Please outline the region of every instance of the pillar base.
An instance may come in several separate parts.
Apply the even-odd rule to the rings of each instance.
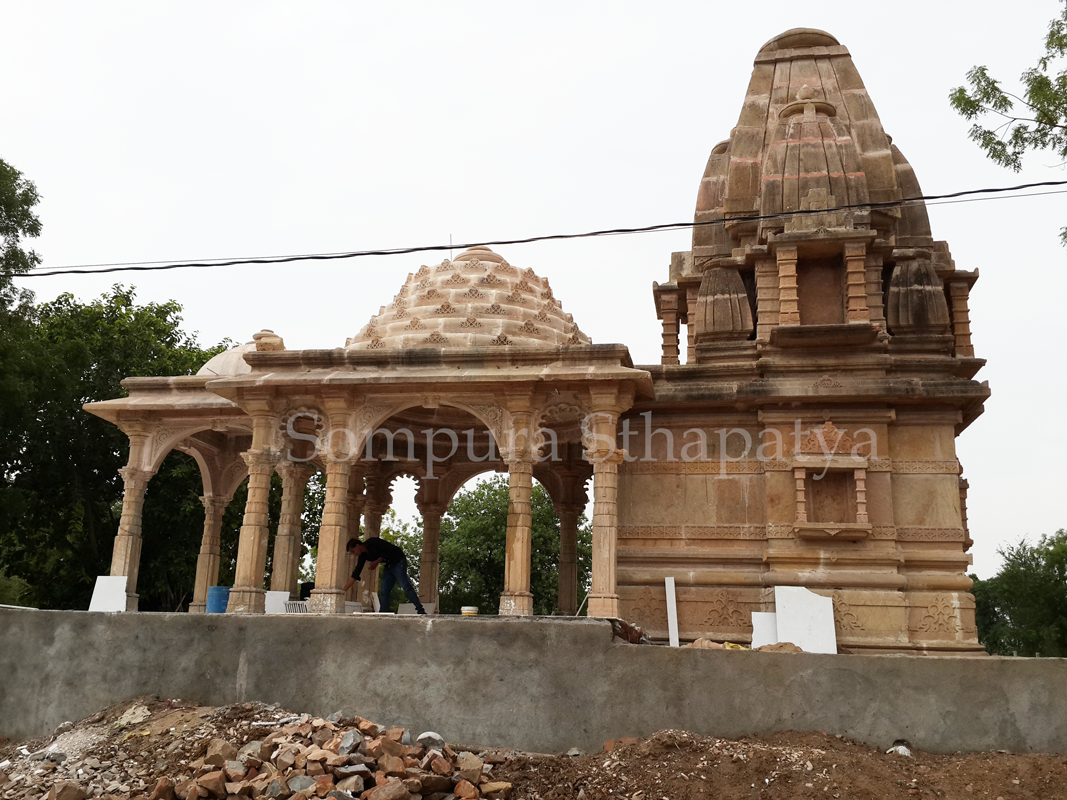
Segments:
[[[234,587],[230,590],[226,613],[251,614],[265,614],[265,593],[264,589]]]
[[[588,617],[594,617],[616,619],[620,617],[620,613],[619,598],[617,594],[606,594],[602,595],[590,595],[588,602]]]
[[[188,613],[206,613],[206,603],[190,603]]]
[[[126,612],[137,612],[139,609],[139,594],[127,594],[126,601]]]
[[[345,614],[345,593],[338,589],[326,589],[320,590],[316,589],[311,592],[308,608],[310,613],[329,614]]]
[[[502,594],[500,600],[499,614],[502,616],[533,616],[533,597],[531,593],[524,592],[511,594],[507,593]]]

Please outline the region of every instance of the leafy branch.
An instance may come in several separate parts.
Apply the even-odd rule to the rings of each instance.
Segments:
[[[1045,49],[1036,66],[1023,72],[1020,81],[1023,87],[1022,96],[1006,91],[999,80],[992,77],[985,66],[976,66],[967,73],[968,86],[957,87],[949,95],[950,104],[964,118],[974,122],[968,134],[993,162],[1017,172],[1022,169],[1022,156],[1029,151],[1049,150],[1055,153],[1062,163],[1067,161],[1067,70],[1052,71],[1053,63],[1067,54],[1067,6],[1060,16],[1051,21],[1045,40]],[[990,115],[1005,120],[994,127],[986,127],[985,120]],[[1067,227],[1061,229],[1061,240],[1067,247]]]

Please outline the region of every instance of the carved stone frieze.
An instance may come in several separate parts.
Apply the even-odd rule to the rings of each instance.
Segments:
[[[646,586],[642,590],[631,606],[631,614],[635,623],[646,630],[664,630],[667,626],[666,604],[665,599],[654,594],[650,588]]]
[[[709,526],[682,525],[619,526],[617,530],[619,539],[631,538],[636,539],[725,539],[760,540],[766,537],[766,528],[760,525],[731,525]]]
[[[902,474],[943,474],[956,475],[960,474],[959,462],[955,460],[912,460],[892,459],[892,472]]]
[[[958,612],[951,594],[945,593],[938,593],[933,598],[925,610],[917,619],[913,618],[911,630],[924,633],[944,633],[955,634],[961,627]]]
[[[689,602],[681,604],[680,616],[688,617],[680,622],[685,622],[699,617],[698,628],[705,631],[718,630],[751,630],[750,614],[739,603],[733,593],[725,589],[718,589],[710,592],[710,599],[704,602]],[[691,627],[683,623],[682,627]]]
[[[966,539],[966,532],[961,528],[896,528],[896,538],[901,541],[929,541],[962,542]]]
[[[842,592],[836,590],[832,596],[835,627],[837,635],[842,636],[852,635],[863,631],[863,627],[857,615],[852,609],[851,605],[843,598]]]
[[[800,445],[799,452],[805,454],[816,454],[823,455],[827,453],[844,454],[850,454],[854,446],[853,440],[846,434],[835,427],[832,422],[828,421],[820,428],[813,429],[805,440]]]
[[[763,472],[763,462],[753,459],[736,461],[728,460],[710,460],[694,461],[672,460],[648,460],[641,459],[631,462],[626,462],[619,471],[630,474],[758,474]]]

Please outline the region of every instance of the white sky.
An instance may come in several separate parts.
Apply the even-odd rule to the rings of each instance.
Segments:
[[[711,148],[736,124],[756,51],[771,36],[800,25],[828,30],[849,48],[883,121],[929,193],[1065,178],[1053,155],[1034,155],[1018,176],[991,164],[966,136],[969,125],[950,109],[946,97],[975,63],[1011,82],[1035,61],[1057,1],[1030,0],[1005,11],[1002,3],[635,3],[110,3],[6,2],[0,7],[4,121],[0,156],[21,170],[39,187],[44,234],[35,246],[47,265],[323,252],[493,239],[691,220],[698,183]],[[998,545],[1067,526],[1062,504],[1067,433],[1047,415],[1067,389],[1059,348],[1067,274],[1056,231],[1064,224],[1064,195],[930,207],[934,236],[948,241],[958,267],[982,272],[971,302],[973,338],[994,393],[985,413],[959,440],[958,451],[971,485],[970,514],[975,570],[984,578],[996,571]],[[438,263],[440,253],[338,262],[25,280],[43,301],[65,291],[88,301],[119,281],[137,286],[139,301],[178,300],[202,342],[245,341],[263,326],[282,334],[289,348],[341,347],[422,263]],[[665,281],[671,251],[690,248],[684,232],[497,248],[510,262],[548,277],[566,309],[596,342],[624,342],[636,363],[658,363],[660,338],[650,288],[653,280]],[[413,511],[400,490],[400,513]]]

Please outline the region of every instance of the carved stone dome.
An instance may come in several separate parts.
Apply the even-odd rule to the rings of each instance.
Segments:
[[[548,281],[536,275],[532,269],[520,270],[486,247],[472,247],[452,261],[445,260],[435,267],[423,266],[407,280],[391,303],[381,309],[357,335],[345,343],[350,349],[411,349],[496,346],[550,347],[591,344],[591,339],[581,332],[570,314],[563,313],[561,303],[555,299]]]
[[[203,365],[196,374],[200,376],[220,376],[220,377],[241,375],[251,372],[251,368],[244,359],[244,353],[256,352],[256,343],[253,341],[230,349],[216,355]]]

